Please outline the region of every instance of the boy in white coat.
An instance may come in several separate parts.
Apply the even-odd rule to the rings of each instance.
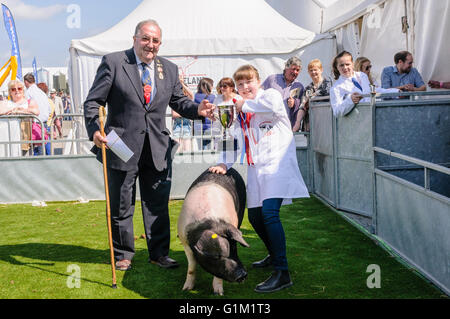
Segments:
[[[253,263],[254,267],[261,268],[273,265],[275,270],[267,280],[257,285],[255,292],[268,292],[277,291],[292,285],[287,262],[285,236],[279,216],[279,211],[282,204],[292,204],[292,198],[309,197],[308,191],[301,175],[298,165],[294,140],[290,122],[280,93],[273,89],[260,90],[260,80],[258,71],[252,65],[246,65],[239,68],[234,74],[234,78],[239,94],[243,99],[235,102],[236,111],[239,115],[234,127],[234,135],[245,152],[248,164],[247,179],[247,204],[250,223],[264,243],[270,255],[261,261]],[[222,157],[222,162],[210,168],[211,172],[225,174],[235,161],[236,155],[231,159]]]

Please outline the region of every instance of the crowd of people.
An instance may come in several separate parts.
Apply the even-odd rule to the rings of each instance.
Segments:
[[[45,150],[45,155],[51,154],[51,143],[13,143],[20,141],[38,141],[63,138],[62,123],[64,119],[63,114],[71,112],[71,104],[69,92],[65,95],[63,91],[58,92],[54,89],[49,90],[46,83],[36,83],[33,73],[27,73],[24,77],[22,82],[18,80],[11,80],[8,84],[8,98],[0,98],[0,115],[20,116],[21,115],[31,115],[36,116],[38,120],[28,117],[22,117],[15,119],[10,118],[0,119],[0,141],[11,143],[0,145],[0,157],[24,156],[29,154],[34,155],[43,155]],[[49,137],[53,130],[53,138]]]
[[[426,91],[426,85],[417,69],[413,67],[413,55],[407,51],[401,51],[393,56],[394,65],[385,67],[382,72],[380,83],[371,72],[372,64],[370,58],[360,56],[353,62],[353,56],[348,51],[342,51],[332,61],[332,70],[333,79],[323,76],[323,64],[319,59],[314,59],[306,66],[311,82],[305,86],[297,79],[302,70],[302,61],[296,56],[287,59],[283,73],[269,75],[261,84],[262,89],[272,88],[281,93],[290,124],[293,132],[309,132],[309,101],[314,97],[330,97],[320,99],[324,101],[330,101],[334,116],[342,116],[348,114],[359,101],[368,102],[367,98],[363,100],[362,95],[370,93],[388,93]],[[227,101],[231,101],[235,96],[239,97],[236,90],[235,84],[231,78],[225,77],[220,80],[217,86],[217,99],[212,92],[213,80],[209,78],[201,78],[194,101],[199,101],[205,97],[216,106],[223,102],[220,97],[222,95],[221,86],[225,80],[230,93],[226,93]],[[202,132],[208,136],[203,142],[203,149],[207,149],[213,136],[219,135],[220,125],[211,124],[207,119],[203,121]],[[189,138],[196,135],[200,130],[197,125],[193,131],[188,120],[184,127],[184,136]],[[428,84],[430,88],[450,88],[450,82],[441,82],[430,80]],[[178,136],[179,118],[174,124]],[[188,89],[181,78],[182,85]]]

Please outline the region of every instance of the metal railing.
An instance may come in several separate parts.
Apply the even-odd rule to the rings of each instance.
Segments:
[[[64,155],[70,155],[75,156],[88,154],[88,152],[82,147],[83,143],[91,143],[88,139],[84,125],[84,114],[65,113],[52,118],[47,130],[40,119],[37,116],[29,114],[5,115],[0,116],[0,120],[7,123],[7,132],[2,132],[3,137],[0,143],[0,149],[6,150],[0,152],[0,158],[25,158],[29,156],[41,156]],[[54,138],[54,126],[56,119],[60,119],[62,128],[65,127],[68,131],[66,136],[58,139]],[[41,140],[32,140],[31,126],[33,121],[39,123],[41,130]],[[19,139],[13,138],[11,128],[12,123],[15,123],[19,121],[20,138]],[[29,146],[27,151],[17,153],[12,151],[15,144],[25,145]],[[42,154],[36,155],[33,154],[33,148],[37,145],[42,145]],[[45,146],[46,144],[50,145],[50,151],[47,153]],[[62,150],[56,154],[55,150],[57,149],[56,144]],[[47,131],[47,139],[44,137]],[[23,123],[21,129],[20,123]],[[6,134],[7,138],[4,138]]]

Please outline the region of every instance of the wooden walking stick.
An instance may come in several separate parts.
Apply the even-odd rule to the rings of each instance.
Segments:
[[[106,147],[104,143],[102,143],[102,155],[103,169],[106,199],[107,217],[108,235],[110,252],[112,273],[112,288],[117,288],[116,281],[115,265],[113,245],[112,241],[111,220],[110,205],[108,181],[107,173],[106,154]],[[99,114],[100,130],[102,136],[105,137],[104,126],[104,121],[106,113],[104,106],[100,106],[99,110]]]

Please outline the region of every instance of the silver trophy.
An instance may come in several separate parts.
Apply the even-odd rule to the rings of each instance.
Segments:
[[[233,123],[235,119],[235,109],[234,105],[217,105],[216,108],[217,108],[217,112],[215,115],[216,118],[220,123],[222,125],[223,139],[226,140],[231,138],[230,134],[227,134],[227,129],[229,129]]]
[[[220,123],[222,127],[222,142],[218,144],[218,151],[225,153],[226,158],[232,159],[233,155],[237,148],[237,142],[231,134],[229,130],[233,123],[236,115],[235,108],[234,104],[232,105],[217,105],[216,108],[217,112],[215,112],[214,116]]]

